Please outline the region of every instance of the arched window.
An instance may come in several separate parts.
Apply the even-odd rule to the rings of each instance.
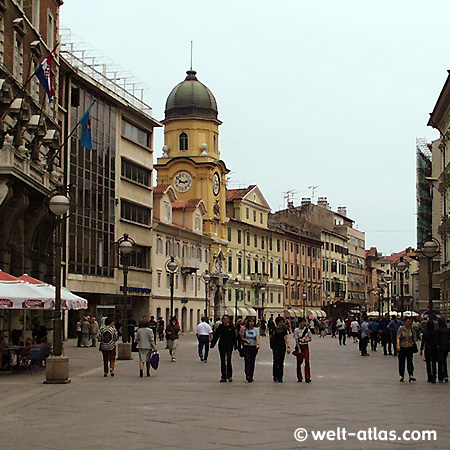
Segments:
[[[179,135],[179,149],[180,151],[184,151],[188,150],[188,137],[187,133],[183,132]]]

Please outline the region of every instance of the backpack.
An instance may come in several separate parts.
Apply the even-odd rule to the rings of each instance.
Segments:
[[[104,344],[109,344],[112,342],[113,338],[113,336],[110,330],[109,329],[105,329],[102,331],[101,338],[101,342]]]

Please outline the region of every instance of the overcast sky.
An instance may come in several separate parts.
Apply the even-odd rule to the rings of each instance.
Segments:
[[[424,137],[430,141],[439,136],[426,124],[446,78],[450,63],[448,22],[450,7],[448,0],[381,0],[375,3],[358,0],[324,0],[317,2],[298,0],[265,1],[259,0],[167,0],[163,1],[143,0],[65,0],[61,10],[61,24],[149,86],[144,96],[156,119],[163,119],[166,98],[174,86],[183,80],[190,64],[190,40],[194,41],[194,68],[200,81],[211,89],[219,105],[221,157],[231,171],[230,189],[257,183],[274,211],[284,207],[283,192],[296,190],[295,204],[303,197],[311,197],[309,186],[318,186],[314,195],[327,197],[332,209],[345,205],[358,230],[366,231],[366,249],[375,246],[385,254],[416,245],[415,137]],[[158,128],[155,139],[155,159],[161,155],[163,131]]]

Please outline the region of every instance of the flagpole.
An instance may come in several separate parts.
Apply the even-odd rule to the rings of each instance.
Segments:
[[[9,104],[7,106],[5,110],[0,116],[0,120],[3,120],[6,114],[13,103],[22,93],[22,90],[19,90],[13,97]],[[29,76],[23,85],[23,90],[25,90],[25,88],[35,75],[36,70],[32,75],[29,75]],[[57,43],[54,48],[48,55],[52,55],[55,51],[59,44],[60,43]],[[30,70],[31,72],[31,68],[33,60],[31,60],[30,65]]]
[[[58,148],[55,153],[47,164],[48,168],[53,163],[55,159],[58,155],[62,148],[66,145],[70,138],[74,133],[81,122],[82,117],[83,118],[87,111],[89,111],[96,102],[98,100],[94,100],[86,111],[81,118],[76,124],[70,133],[64,141]],[[47,156],[49,152],[48,152],[46,156]]]

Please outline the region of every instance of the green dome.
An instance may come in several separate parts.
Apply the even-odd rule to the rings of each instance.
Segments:
[[[167,98],[165,112],[165,119],[191,117],[211,119],[217,119],[218,112],[217,103],[211,91],[196,78],[196,72],[193,70],[189,70],[184,81],[178,84],[171,92]]]

